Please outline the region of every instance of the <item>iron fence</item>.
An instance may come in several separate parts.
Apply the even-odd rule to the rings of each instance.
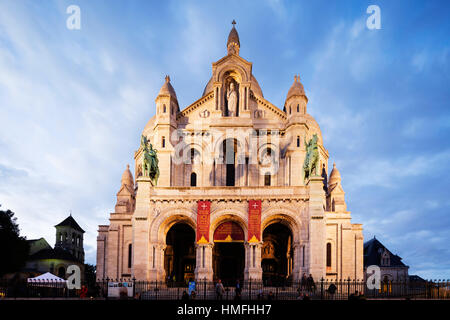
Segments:
[[[144,281],[133,279],[107,279],[98,280],[95,284],[81,283],[81,289],[68,289],[65,283],[46,281],[29,282],[25,281],[17,281],[13,283],[5,281],[0,281],[0,298],[79,298],[116,299],[124,298],[129,299],[154,300],[289,300],[302,300],[306,299],[319,300],[375,299],[450,299],[450,280],[413,281],[395,282],[382,282],[380,288],[369,289],[365,281],[348,279],[334,280],[324,280],[309,282],[279,282],[241,281],[238,288],[228,282],[223,286],[223,290],[218,290],[217,282],[203,281],[197,281],[193,284],[176,282]]]

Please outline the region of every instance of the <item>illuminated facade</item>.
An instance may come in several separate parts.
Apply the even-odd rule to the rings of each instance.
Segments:
[[[226,280],[247,279],[270,281],[299,280],[304,273],[315,278],[363,278],[363,246],[362,225],[351,223],[351,214],[347,210],[339,172],[335,166],[328,177],[328,152],[325,148],[319,125],[307,111],[308,100],[299,77],[295,76],[293,84],[288,91],[284,107],[280,109],[264,98],[262,91],[252,72],[252,63],[239,56],[240,44],[238,33],[233,25],[227,41],[227,55],[212,64],[212,75],[199,99],[182,110],[178,104],[177,96],[168,76],[156,98],[156,115],[149,120],[142,133],[157,151],[159,166],[159,177],[156,183],[142,171],[143,145],[134,153],[136,183],[128,167],[123,174],[114,212],[109,215],[109,224],[99,226],[97,242],[97,278],[135,277],[141,280],[184,281],[192,278],[213,280],[218,278]],[[314,168],[310,175],[304,172],[307,154]],[[307,150],[316,139],[315,152]]]

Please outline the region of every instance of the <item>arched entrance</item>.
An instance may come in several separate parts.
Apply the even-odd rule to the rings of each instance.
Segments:
[[[242,281],[244,272],[245,262],[244,233],[239,224],[233,221],[226,221],[219,225],[216,229],[214,233],[213,264],[214,278],[221,279],[225,285],[234,285],[238,279]]]
[[[168,230],[166,237],[166,248],[164,254],[164,266],[166,274],[166,280],[170,283],[185,283],[194,278],[194,274],[196,258],[195,253],[195,232],[192,227],[184,223],[176,223]]]
[[[261,260],[261,264],[263,272],[263,280],[266,285],[284,284],[287,281],[291,279],[293,264],[292,233],[289,227],[281,223],[277,222],[270,225],[265,228],[263,234],[263,243]]]

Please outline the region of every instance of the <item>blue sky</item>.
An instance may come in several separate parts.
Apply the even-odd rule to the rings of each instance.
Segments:
[[[410,274],[418,274],[426,278],[450,278],[450,169],[450,3],[443,1],[175,1],[10,1],[0,0],[0,205],[16,212],[22,233],[30,239],[43,236],[54,245],[54,226],[68,215],[69,210],[86,231],[85,246],[87,261],[95,264],[96,226],[107,223],[109,212],[113,211],[122,173],[128,163],[133,166],[133,153],[138,148],[140,133],[155,110],[154,100],[166,74],[170,75],[182,109],[199,98],[211,74],[211,63],[226,55],[226,42],[232,19],[236,19],[241,45],[240,55],[253,63],[253,71],[267,99],[281,108],[295,75],[299,73],[309,99],[308,112],[316,118],[322,130],[325,144],[331,155],[330,168],[335,161],[341,173],[348,206],[355,223],[362,223],[366,241],[375,235],[410,267]],[[68,30],[66,8],[72,4],[80,5],[81,12],[81,30]],[[377,4],[381,10],[381,30],[366,29],[367,6]]]

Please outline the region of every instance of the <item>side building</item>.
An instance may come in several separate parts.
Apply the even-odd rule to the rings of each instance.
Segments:
[[[408,282],[409,278],[408,271],[409,267],[402,262],[402,258],[394,254],[390,251],[378,240],[374,236],[374,238],[364,243],[364,274],[366,275],[367,268],[372,265],[375,265],[379,267],[381,272],[381,280],[383,283],[396,282]]]
[[[55,226],[56,230],[56,239],[55,246],[53,249],[44,238],[28,240],[30,247],[29,256],[25,266],[22,271],[34,276],[35,275],[49,272],[61,278],[67,279],[67,268],[71,265],[76,265],[80,268],[82,281],[84,278],[84,258],[83,235],[85,231],[81,228],[71,215]]]

